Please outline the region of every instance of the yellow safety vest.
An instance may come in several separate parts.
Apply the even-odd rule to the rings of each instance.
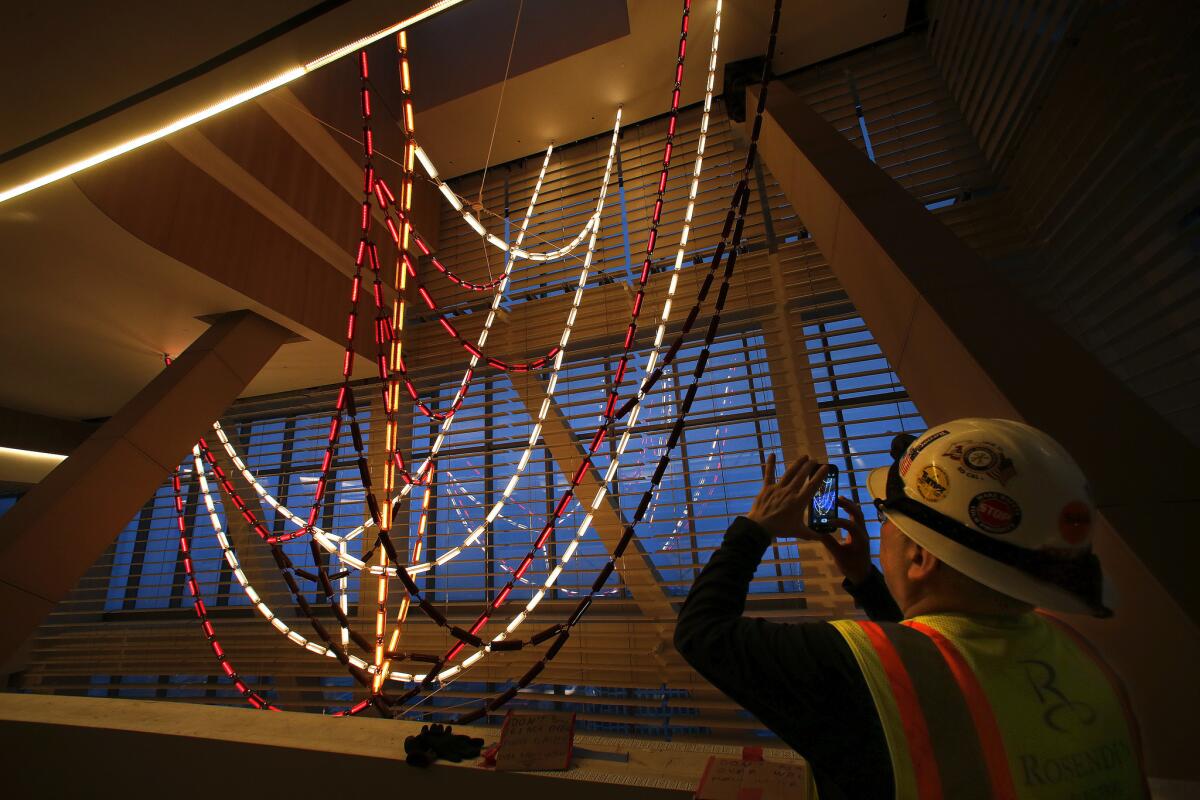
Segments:
[[[1081,800],[1149,797],[1136,723],[1119,680],[1082,637],[1057,619],[1033,613],[1011,618],[945,614],[921,616],[897,624],[847,620],[832,622],[847,641],[862,671],[881,719],[895,778],[897,797],[927,800],[1042,798]]]

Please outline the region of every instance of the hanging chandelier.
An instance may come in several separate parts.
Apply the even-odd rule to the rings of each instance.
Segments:
[[[441,689],[492,654],[549,646],[522,676],[454,721],[467,724],[497,710],[533,681],[561,651],[607,583],[646,517],[678,444],[707,365],[736,266],[749,199],[748,180],[755,161],[781,4],[776,0],[763,71],[763,85],[746,156],[699,290],[675,338],[666,342],[698,196],[718,62],[722,2],[717,2],[708,58],[702,115],[679,241],[645,367],[634,391],[622,402],[619,394],[630,367],[656,247],[674,146],[692,1],[684,0],[665,138],[642,265],[634,281],[632,306],[593,434],[583,438],[583,457],[541,526],[529,526],[531,545],[514,567],[505,560],[506,583],[465,628],[451,623],[416,582],[420,576],[473,548],[502,513],[520,484],[549,414],[591,271],[620,134],[621,110],[617,108],[606,163],[591,215],[566,246],[546,251],[526,250],[524,243],[554,149],[549,145],[518,232],[511,243],[489,231],[441,178],[416,136],[406,32],[397,33],[397,57],[403,107],[404,150],[398,194],[376,173],[370,73],[366,50],[359,52],[359,101],[363,127],[363,185],[341,380],[308,515],[289,510],[255,475],[218,421],[212,424],[218,444],[249,487],[292,529],[278,534],[269,530],[240,492],[204,438],[193,448],[192,467],[220,550],[242,592],[257,611],[280,635],[309,652],[338,660],[369,695],[338,715],[354,715],[373,707],[384,716],[401,716],[423,695]],[[511,373],[546,372],[543,396],[525,445],[500,495],[462,541],[431,560],[421,560],[437,458],[480,369]],[[579,601],[565,618],[523,638],[517,633],[556,584],[575,555],[617,476],[644,403],[691,333],[715,285],[716,291],[701,349],[652,474],[631,519],[587,590],[570,591]],[[584,256],[562,333],[544,356],[525,362],[508,361],[486,347],[516,262],[546,263],[569,257],[586,240]],[[412,225],[413,186],[417,164],[484,245],[505,252],[504,272],[483,284],[457,276]],[[421,302],[441,329],[467,352],[467,365],[451,403],[441,410],[422,400],[404,360],[406,306],[410,279]],[[208,475],[222,487],[232,505],[271,554],[298,610],[314,631],[312,639],[280,619],[249,580],[222,523]],[[385,418],[381,486],[374,486],[351,380],[361,296],[368,273],[374,310],[375,359]],[[316,525],[344,428],[348,427],[369,516],[343,535]],[[181,554],[194,609],[204,634],[223,671],[252,707],[278,711],[240,677],[218,639],[197,583],[177,472],[172,475]],[[462,289],[492,294],[486,318],[474,342],[464,337],[441,310],[418,270],[414,249],[436,268],[431,273]],[[399,441],[401,407],[407,402],[439,428],[418,468],[409,470]],[[451,643],[439,653],[402,652],[403,628],[413,607],[447,634]],[[553,567],[540,582],[528,576],[536,558],[575,501],[585,513]],[[349,578],[355,572],[374,577],[374,629],[369,636],[355,630],[348,615]],[[417,533],[408,552],[402,555],[391,538],[395,510],[419,488]],[[577,495],[605,440],[623,420],[624,427],[597,487],[588,501]],[[383,292],[384,270],[373,227],[373,210],[381,213],[389,247],[395,249],[391,283],[396,299],[388,306]],[[537,589],[501,629],[485,637],[484,631],[519,584]],[[299,568],[282,545],[303,539],[309,544],[314,570]],[[316,613],[309,598],[314,592],[329,608],[338,628],[334,632]],[[353,556],[347,546],[370,531],[375,537],[365,553]],[[388,632],[393,579],[401,584],[394,625]],[[396,683],[404,689],[394,696],[387,690]],[[352,653],[351,643],[369,656]]]

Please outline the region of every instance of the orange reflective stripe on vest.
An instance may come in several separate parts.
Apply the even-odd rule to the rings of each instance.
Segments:
[[[988,699],[970,667],[955,648],[942,634],[918,621],[910,621],[902,624],[926,636],[936,647],[949,669],[970,713],[983,762],[995,798],[1006,800],[1017,797],[1013,783],[1002,735]]]
[[[943,797],[940,776],[924,712],[908,671],[895,647],[877,623],[862,621],[861,626],[880,660],[891,687],[892,695],[897,705],[920,797],[937,800]]]
[[[1020,798],[1137,798],[1147,796],[1133,716],[1122,700],[1119,683],[1086,642],[1033,614],[1014,618],[977,618],[964,615],[929,615],[897,624],[850,621],[832,623],[846,639],[863,673],[881,719],[895,779],[897,797],[1016,800]]]

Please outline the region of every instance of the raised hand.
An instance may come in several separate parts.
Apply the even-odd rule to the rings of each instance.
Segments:
[[[801,456],[790,466],[779,481],[775,482],[775,455],[770,454],[765,468],[763,486],[746,517],[756,523],[774,537],[796,537],[815,539],[820,537],[805,526],[805,511],[828,470],[828,466]]]

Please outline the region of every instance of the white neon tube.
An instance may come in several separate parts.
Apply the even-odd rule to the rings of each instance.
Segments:
[[[218,543],[224,558],[241,589],[252,602],[256,610],[281,634],[297,645],[317,654],[336,659],[336,654],[325,646],[312,642],[298,632],[292,629],[280,618],[273,611],[259,595],[241,568],[235,549],[226,535],[212,495],[198,444],[192,449],[194,469],[198,478],[201,495]],[[355,655],[347,654],[350,664],[373,674],[376,670],[374,665]],[[398,682],[417,681],[423,680],[425,676],[393,671],[388,677]]]
[[[464,222],[489,244],[513,257],[536,262],[547,262],[562,258],[570,254],[599,223],[600,216],[598,211],[591,216],[576,236],[565,246],[552,251],[538,252],[525,250],[520,247],[520,241],[509,246],[503,239],[488,231],[479,219],[465,208],[451,188],[442,180],[438,171],[419,143],[415,148],[415,155],[435,185],[444,197],[459,213]]]

